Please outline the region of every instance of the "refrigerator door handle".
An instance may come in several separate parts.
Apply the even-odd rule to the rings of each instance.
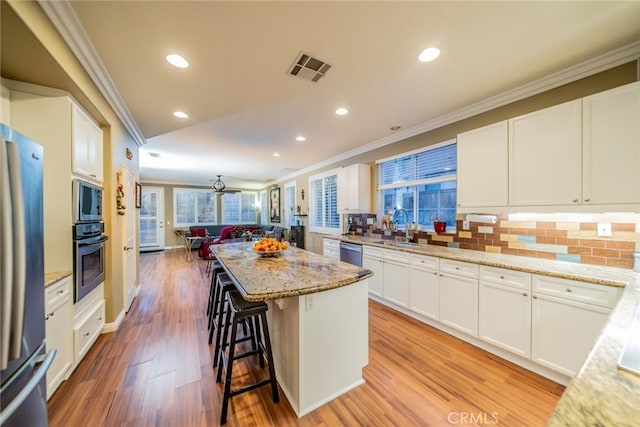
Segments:
[[[22,183],[20,167],[20,158],[17,144],[13,142],[6,143],[9,168],[11,193],[13,209],[13,223],[15,234],[13,237],[14,259],[13,291],[12,300],[11,339],[9,355],[10,359],[18,359],[21,355],[24,318],[26,283],[26,244],[24,203]]]
[[[35,366],[40,365],[34,375],[9,405],[6,405],[4,410],[0,414],[0,425],[4,424],[11,416],[22,404],[43,379],[52,362],[55,357],[57,350],[52,348],[45,356],[39,356],[35,362]]]
[[[0,370],[6,369],[9,361],[9,353],[11,329],[11,315],[13,283],[13,246],[12,203],[10,195],[8,164],[5,139],[0,137],[0,142],[2,145],[0,148],[0,196],[2,200],[0,206],[0,290],[0,302],[1,306],[0,327]]]

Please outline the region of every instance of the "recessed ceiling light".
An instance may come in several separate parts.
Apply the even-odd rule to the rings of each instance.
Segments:
[[[297,136],[296,139],[296,141],[301,142],[307,141],[305,140],[307,139],[303,136]]]
[[[347,115],[349,112],[346,108],[342,107],[336,109],[335,114],[341,116]]]
[[[440,50],[437,48],[431,47],[426,49],[421,52],[418,58],[420,62],[429,62],[435,60],[440,54]]]
[[[177,111],[173,113],[174,116],[180,118],[185,119],[189,117],[188,114],[185,113],[181,111]]]
[[[276,152],[275,152],[271,155],[274,157],[280,157],[280,153]]]
[[[189,64],[187,60],[183,57],[177,54],[171,54],[166,56],[166,60],[172,65],[175,67],[180,68],[185,68],[189,67]]]

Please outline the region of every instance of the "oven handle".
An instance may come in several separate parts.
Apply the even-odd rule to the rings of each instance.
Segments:
[[[102,235],[103,236],[99,236],[78,240],[76,241],[76,245],[79,247],[84,246],[88,246],[97,244],[102,243],[108,240],[108,236]]]

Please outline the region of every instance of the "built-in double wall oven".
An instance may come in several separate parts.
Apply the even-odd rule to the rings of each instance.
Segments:
[[[102,189],[79,180],[74,180],[74,203],[75,223],[73,227],[73,240],[74,276],[75,280],[74,289],[74,302],[78,302],[101,284],[105,277],[105,242],[109,239],[104,233],[104,224],[102,220]]]

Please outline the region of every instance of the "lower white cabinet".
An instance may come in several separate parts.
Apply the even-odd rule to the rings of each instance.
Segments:
[[[87,353],[100,334],[105,323],[105,306],[104,299],[100,299],[87,310],[86,315],[76,326],[74,329],[75,352],[76,362],[79,362]]]
[[[461,331],[469,335],[476,337],[478,336],[478,280],[449,273],[440,273],[440,322],[448,326]]]
[[[51,349],[56,349],[57,353],[46,375],[47,391],[47,400],[51,397],[62,382],[67,379],[74,361],[72,325],[73,311],[72,286],[71,277],[67,277],[45,289],[45,335],[47,351]]]
[[[542,276],[533,276],[532,322],[532,341],[531,360],[569,376],[575,375],[585,361],[607,319],[612,308],[619,296],[619,288],[594,285],[573,281]]]
[[[402,307],[409,308],[409,273],[408,254],[394,251],[385,251],[384,263],[383,280],[384,284],[383,289],[383,298],[384,298]]]
[[[376,296],[381,297],[383,296],[383,266],[382,249],[372,248],[365,246],[363,248],[363,258],[362,260],[363,268],[367,269],[373,272],[373,276],[369,278],[369,293]]]
[[[337,240],[327,238],[323,238],[323,256],[333,259],[340,260],[340,242]]]
[[[438,258],[412,254],[410,262],[410,309],[415,312],[432,319],[439,320],[439,304],[440,296],[439,287],[440,279],[438,270],[439,262]]]

